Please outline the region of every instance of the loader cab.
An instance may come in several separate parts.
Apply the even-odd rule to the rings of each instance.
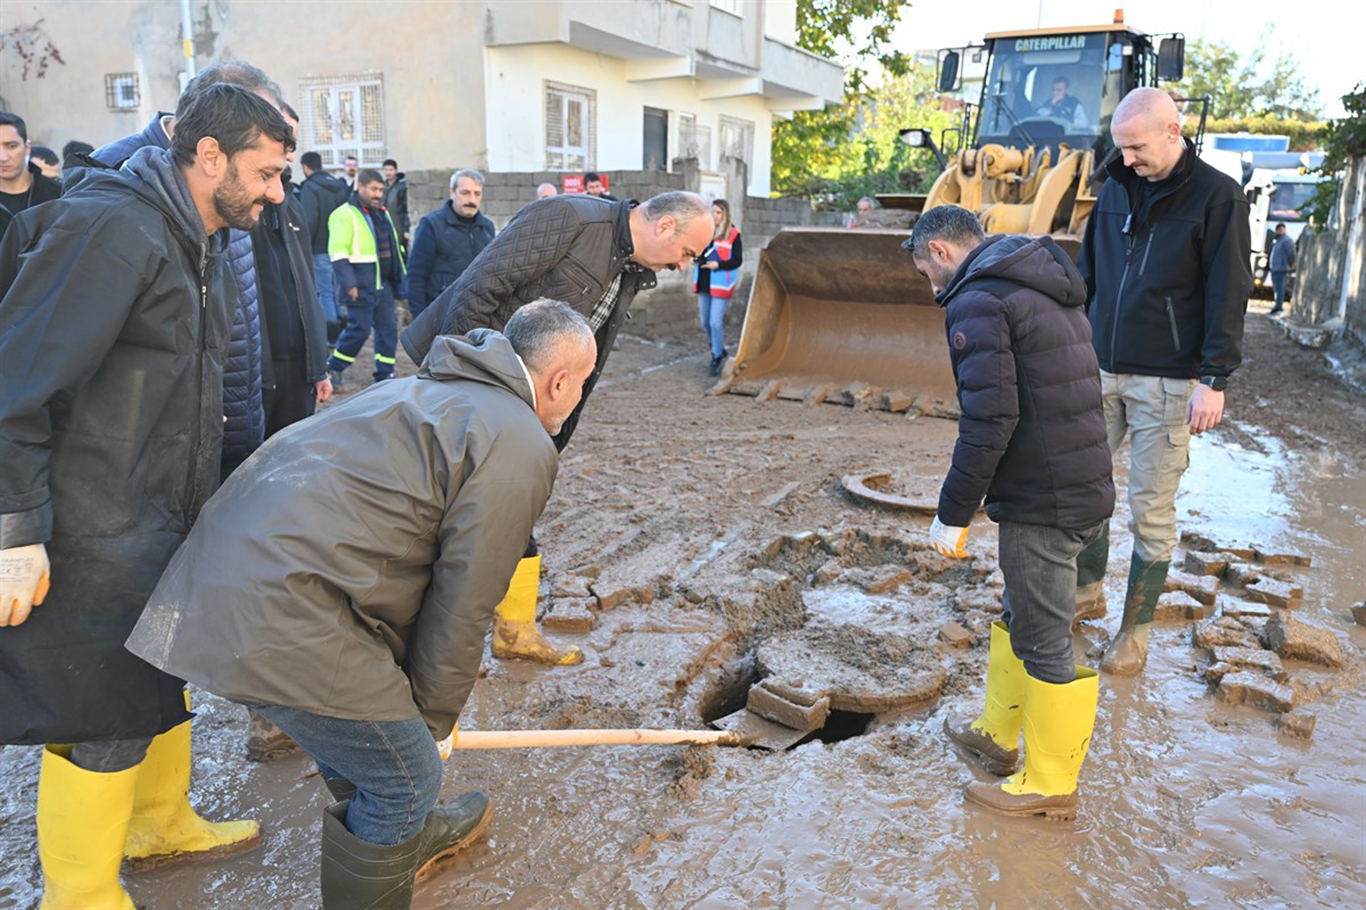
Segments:
[[[1032,145],[1039,151],[1049,147],[1056,162],[1060,144],[1077,149],[1093,149],[1099,161],[1110,149],[1109,123],[1120,100],[1133,88],[1156,83],[1157,54],[1149,37],[1121,25],[1049,32],[1034,31],[990,34],[986,38],[989,58],[973,144],[976,148],[991,143],[1020,148]]]

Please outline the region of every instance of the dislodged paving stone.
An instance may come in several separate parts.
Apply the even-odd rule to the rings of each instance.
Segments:
[[[1219,684],[1219,698],[1231,704],[1247,704],[1277,712],[1288,712],[1294,709],[1294,693],[1291,688],[1254,671],[1240,670],[1224,674]]]
[[[1277,722],[1279,729],[1284,733],[1306,739],[1312,738],[1317,719],[1315,715],[1301,710],[1294,710],[1280,715]]]
[[[1201,621],[1196,624],[1193,634],[1193,642],[1196,647],[1211,649],[1218,647],[1233,647],[1256,648],[1259,644],[1258,640],[1243,624],[1233,617],[1221,616],[1215,618]]]
[[[1155,621],[1186,621],[1203,619],[1207,614],[1207,606],[1186,592],[1178,590],[1165,593],[1159,598],[1153,617]]]
[[[775,723],[781,724],[795,730],[812,731],[825,725],[830,710],[830,700],[828,696],[819,698],[811,705],[800,704],[783,697],[760,682],[749,689],[746,706],[749,711]]]
[[[1244,586],[1254,583],[1264,576],[1258,568],[1247,563],[1239,562],[1230,563],[1224,576],[1226,582],[1233,585]]]
[[[1334,687],[1331,681],[1307,679],[1302,676],[1298,676],[1291,679],[1290,684],[1295,694],[1295,703],[1300,706],[1308,705],[1332,691]]]
[[[1186,555],[1184,566],[1185,571],[1193,575],[1222,577],[1227,573],[1229,566],[1229,558],[1219,553],[1208,553],[1197,551],[1189,551]]]
[[[1303,601],[1303,588],[1274,578],[1264,577],[1244,588],[1246,600],[1284,608],[1298,607]]]
[[[1280,682],[1287,681],[1287,674],[1279,657],[1273,652],[1259,648],[1225,647],[1221,646],[1214,649],[1214,662],[1228,665],[1237,670],[1248,670],[1260,673]]]
[[[546,628],[565,632],[591,632],[596,624],[596,616],[592,608],[595,602],[588,599],[555,599],[552,604],[550,611],[543,616],[542,623]]]
[[[1356,623],[1360,625],[1366,625],[1366,600],[1353,605],[1351,608],[1351,613]]]
[[[551,596],[555,598],[578,599],[587,599],[593,597],[590,587],[591,579],[585,576],[574,574],[565,574],[557,577],[551,589]]]
[[[958,622],[950,622],[941,628],[938,636],[951,647],[966,647],[971,643],[972,633]]]
[[[1257,546],[1253,558],[1260,563],[1273,566],[1277,565],[1307,567],[1311,566],[1312,558],[1304,555],[1268,552]]]
[[[1188,551],[1197,551],[1209,553],[1221,552],[1240,559],[1250,559],[1254,558],[1256,551],[1255,547],[1229,546],[1219,543],[1208,537],[1193,531],[1183,531],[1180,538],[1183,547]]]
[[[1164,587],[1164,592],[1183,591],[1201,603],[1210,606],[1214,605],[1220,581],[1215,577],[1193,575],[1173,568],[1168,574]]]
[[[844,572],[844,568],[837,558],[831,558],[818,569],[814,574],[814,582],[818,584],[827,584],[836,580]]]
[[[856,585],[864,591],[871,594],[882,594],[893,590],[914,577],[912,572],[904,566],[885,564],[880,566],[852,568],[845,571],[841,577],[842,580]]]
[[[1266,619],[1271,616],[1271,607],[1264,603],[1256,603],[1230,598],[1221,599],[1220,608],[1222,615]]]
[[[1335,668],[1343,666],[1343,655],[1336,635],[1331,631],[1300,620],[1289,614],[1275,614],[1266,624],[1266,645],[1283,658],[1295,658]]]

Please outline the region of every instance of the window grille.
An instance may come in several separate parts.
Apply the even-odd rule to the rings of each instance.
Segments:
[[[355,156],[363,167],[379,167],[388,154],[385,136],[382,73],[371,72],[363,74],[305,78],[301,80],[299,96],[303,103],[300,149],[319,152],[324,168],[338,168],[346,157]]]
[[[561,171],[581,171],[594,167],[596,123],[596,91],[589,89],[546,82],[545,93],[545,129],[546,169]]]
[[[140,105],[140,94],[138,73],[127,73],[105,74],[105,87],[107,107],[112,110],[136,110]]]

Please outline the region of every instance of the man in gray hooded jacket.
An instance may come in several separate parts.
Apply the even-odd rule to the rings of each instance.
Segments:
[[[474,792],[438,808],[441,770],[438,742],[448,739],[476,678],[492,618],[551,491],[559,460],[551,438],[577,405],[598,353],[588,321],[563,302],[542,300],[520,308],[500,334],[487,329],[436,338],[418,376],[382,384],[273,436],[218,492],[162,578],[127,644],[130,651],[171,674],[250,707],[284,730],[315,758],[327,787],[339,801],[324,816],[322,856],[323,907],[406,907],[415,872],[473,841],[490,818],[487,798]]]

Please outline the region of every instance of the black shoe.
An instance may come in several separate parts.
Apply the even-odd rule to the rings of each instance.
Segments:
[[[437,807],[428,815],[422,835],[424,839],[420,852],[414,881],[420,881],[437,871],[441,862],[470,844],[483,834],[491,821],[492,807],[486,796],[479,792],[470,792],[462,795],[449,804]]]
[[[387,846],[370,843],[355,837],[344,824],[350,800],[334,804],[325,810],[321,846],[321,889],[324,910],[408,910],[411,904],[415,871],[421,858],[426,832],[421,832],[400,845]]]
[[[321,778],[328,791],[336,802],[348,801],[354,796],[357,790],[356,786],[344,778]]]
[[[1283,307],[1275,307],[1269,311],[1269,316],[1275,316],[1280,315],[1283,311]]]
[[[383,381],[394,379],[394,374],[392,373],[374,374],[373,381],[376,384]]]
[[[712,358],[709,370],[710,375],[714,377],[719,376],[724,359],[724,355]]]

